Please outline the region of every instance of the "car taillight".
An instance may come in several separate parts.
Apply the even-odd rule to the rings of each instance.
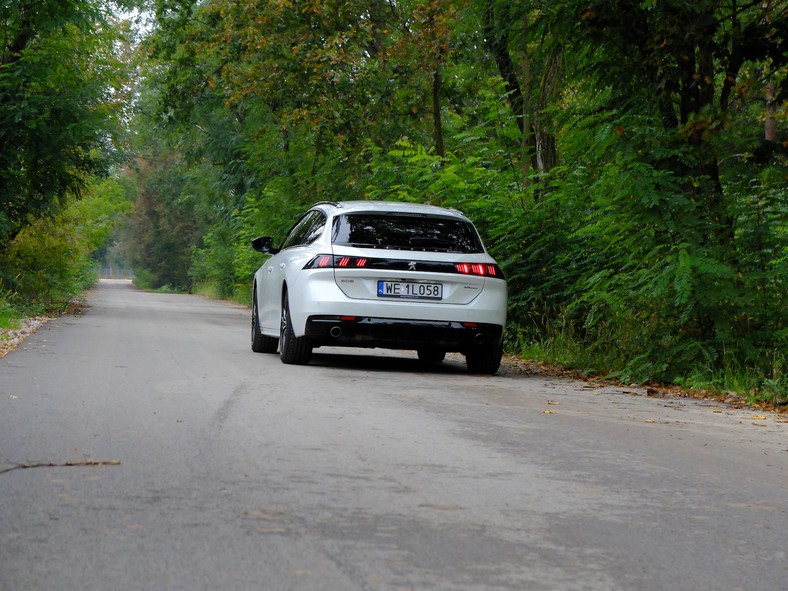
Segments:
[[[335,265],[342,268],[349,267],[356,267],[361,268],[365,267],[367,263],[367,259],[363,258],[345,257],[335,257]]]
[[[457,263],[455,266],[457,271],[461,274],[469,275],[484,276],[503,278],[503,274],[498,265],[482,263]]]
[[[363,268],[367,266],[368,258],[359,257],[337,256],[324,254],[320,254],[311,259],[304,267],[304,269],[335,268]]]

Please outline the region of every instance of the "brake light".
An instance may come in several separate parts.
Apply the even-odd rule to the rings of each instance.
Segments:
[[[498,265],[477,263],[457,263],[455,266],[457,271],[461,274],[481,276],[502,277],[502,273],[497,266]]]
[[[311,259],[304,267],[304,269],[326,268],[362,268],[367,266],[368,259],[362,258],[343,256],[336,256],[325,254],[320,254]]]

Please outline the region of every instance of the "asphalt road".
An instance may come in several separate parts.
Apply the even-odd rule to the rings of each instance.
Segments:
[[[318,350],[310,367],[284,366],[275,355],[252,354],[248,345],[249,313],[245,309],[192,296],[142,293],[123,282],[103,281],[89,295],[90,308],[81,316],[53,320],[0,361],[0,590],[424,590],[787,590],[788,582],[788,424],[758,411],[729,409],[704,402],[649,398],[639,389],[603,388],[563,379],[534,376],[507,364],[495,378],[468,375],[460,358],[425,371],[409,352]]]

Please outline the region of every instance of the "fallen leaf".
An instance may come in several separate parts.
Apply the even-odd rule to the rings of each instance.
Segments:
[[[556,414],[555,411],[551,410],[543,410],[542,413],[545,414]]]
[[[748,420],[766,420],[767,417],[762,415],[757,415],[752,417]]]
[[[654,423],[657,422],[653,419],[647,419],[643,422],[650,423]]]
[[[560,405],[561,403],[556,401],[548,400],[547,399],[547,404],[550,405]]]

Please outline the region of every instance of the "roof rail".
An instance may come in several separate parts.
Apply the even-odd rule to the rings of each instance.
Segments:
[[[340,203],[335,201],[323,200],[324,201],[320,201],[313,204],[313,207],[317,205],[330,205],[338,207],[340,206]]]

